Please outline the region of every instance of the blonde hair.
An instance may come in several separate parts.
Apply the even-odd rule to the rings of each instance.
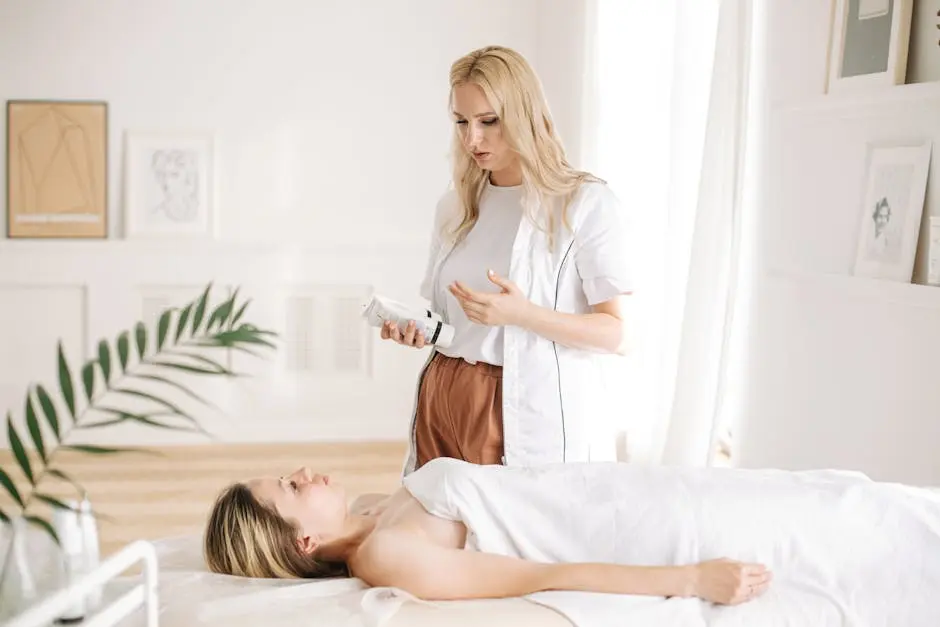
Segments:
[[[500,46],[488,46],[471,52],[453,63],[450,70],[451,99],[456,87],[471,84],[479,85],[499,117],[501,131],[511,150],[518,155],[522,172],[526,211],[539,227],[547,230],[550,240],[556,218],[552,210],[553,200],[560,197],[562,218],[567,228],[567,208],[571,199],[584,181],[605,182],[589,173],[577,170],[568,163],[562,143],[558,136],[538,77],[524,57],[512,49]],[[454,233],[458,240],[473,227],[479,215],[479,200],[489,172],[478,166],[463,146],[459,132],[455,129],[453,144],[453,180],[463,213]],[[549,219],[547,227],[537,218],[536,211],[541,206]]]
[[[297,545],[298,531],[296,526],[282,517],[271,507],[259,501],[245,484],[237,483],[224,490],[216,500],[209,517],[204,538],[204,557],[211,572],[257,578],[319,578],[348,575],[346,564],[319,560],[315,554],[303,553]]]

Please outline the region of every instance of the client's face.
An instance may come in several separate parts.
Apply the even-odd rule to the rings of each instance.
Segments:
[[[347,513],[346,493],[341,486],[331,484],[328,476],[312,473],[307,467],[299,469],[292,474],[278,478],[262,478],[249,481],[247,485],[257,499],[273,505],[283,518],[295,522],[301,527],[303,535],[309,537],[315,541],[324,541],[339,534],[342,530]]]

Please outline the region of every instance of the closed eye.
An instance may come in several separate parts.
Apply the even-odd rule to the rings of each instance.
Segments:
[[[490,118],[488,119],[480,120],[483,125],[490,126],[494,125],[499,122],[499,118]],[[458,119],[454,122],[459,125],[466,125],[468,120],[463,119]]]

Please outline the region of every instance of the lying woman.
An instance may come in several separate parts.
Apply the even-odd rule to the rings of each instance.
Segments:
[[[390,496],[361,499],[348,508],[345,491],[326,477],[303,469],[281,478],[259,478],[230,486],[217,499],[208,521],[203,550],[213,572],[251,577],[307,578],[350,574],[370,585],[396,587],[426,600],[522,596],[545,591],[580,591],[668,597],[695,597],[715,604],[734,605],[754,600],[774,585],[790,583],[805,592],[815,590],[853,617],[877,616],[878,604],[891,597],[893,624],[940,624],[940,526],[940,498],[928,491],[872,481],[855,473],[653,467],[612,463],[562,464],[536,468],[476,465],[440,457],[405,478],[403,487]]]

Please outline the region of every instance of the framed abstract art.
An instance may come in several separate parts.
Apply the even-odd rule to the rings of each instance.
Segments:
[[[7,233],[8,238],[106,238],[108,231],[108,105],[103,101],[11,100],[7,102],[7,175],[6,179]]]

